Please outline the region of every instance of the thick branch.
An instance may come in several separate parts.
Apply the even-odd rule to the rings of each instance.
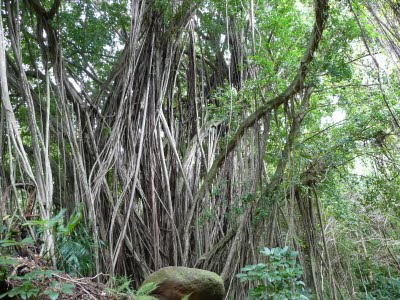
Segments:
[[[302,60],[301,60],[299,69],[293,81],[281,94],[269,101],[249,116],[242,122],[237,131],[226,147],[226,148],[222,150],[215,160],[195,197],[195,201],[192,206],[185,222],[184,235],[183,239],[185,244],[183,262],[186,264],[189,246],[189,230],[198,201],[203,198],[206,190],[216,176],[220,168],[223,164],[226,158],[235,148],[246,130],[254,125],[259,120],[272,110],[287,102],[292,97],[302,89],[306,74],[310,64],[313,60],[314,54],[321,40],[328,14],[328,0],[314,0],[315,22],[311,38]]]
[[[61,5],[61,0],[55,0],[52,5],[51,9],[48,11],[43,7],[39,0],[28,0],[28,2],[33,9],[34,9],[36,13],[40,15],[46,19],[49,20],[53,19],[57,13]]]
[[[315,52],[321,39],[327,16],[328,4],[328,0],[322,0],[320,1],[315,1],[316,21],[310,42],[301,62],[296,76],[291,84],[287,87],[285,91],[262,106],[243,121],[235,134],[228,144],[225,149],[223,149],[215,160],[212,166],[206,176],[203,183],[198,192],[195,198],[202,198],[208,185],[212,183],[220,168],[223,164],[226,158],[235,148],[246,130],[251,127],[259,120],[272,110],[278,107],[288,101],[293,96],[302,89],[307,70],[313,58]]]

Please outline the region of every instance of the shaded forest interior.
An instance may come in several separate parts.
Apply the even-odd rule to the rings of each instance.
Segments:
[[[138,288],[147,275],[165,266],[186,266],[212,271],[222,276],[228,299],[246,299],[250,293],[257,299],[400,299],[400,2],[395,0],[165,0],[0,0],[0,68],[1,90],[0,121],[0,266],[9,265],[9,259],[18,256],[44,259],[54,268],[76,277],[92,277],[114,289],[123,278],[132,290]],[[239,280],[237,273],[252,271],[243,267],[266,261],[283,272],[276,278],[264,277],[266,290],[256,297],[258,280]],[[286,292],[293,298],[274,298],[272,287],[284,277],[299,280],[304,287],[289,286]],[[286,267],[277,263],[291,253],[294,258]],[[289,294],[302,289],[302,297]]]

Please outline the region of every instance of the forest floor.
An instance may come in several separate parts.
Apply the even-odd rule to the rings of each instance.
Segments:
[[[95,282],[94,278],[81,278],[73,277],[65,273],[52,268],[45,261],[26,257],[12,258],[12,263],[9,264],[8,270],[5,270],[8,275],[5,280],[0,280],[0,295],[7,292],[9,298],[5,297],[4,299],[14,299],[14,295],[23,299],[29,298],[33,296],[38,299],[55,299],[59,300],[80,299],[110,300],[119,299],[115,296],[110,294],[107,290],[106,286],[100,283]]]

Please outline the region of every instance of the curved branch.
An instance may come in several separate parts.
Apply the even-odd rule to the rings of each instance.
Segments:
[[[58,11],[61,5],[61,0],[55,0],[52,5],[49,11],[46,11],[46,10],[42,5],[39,0],[28,0],[28,2],[30,5],[35,11],[35,12],[43,17],[47,20],[51,20],[54,18]]]
[[[53,19],[59,10],[59,9],[61,5],[61,0],[55,0],[51,8],[47,13],[47,18],[49,19]]]
[[[195,200],[188,215],[185,224],[183,240],[185,244],[183,259],[183,263],[187,263],[187,258],[189,246],[189,230],[198,201],[203,197],[208,187],[212,182],[216,176],[220,168],[223,164],[226,158],[235,148],[247,129],[252,127],[255,123],[263,117],[269,112],[285,103],[298,92],[302,90],[307,71],[321,40],[323,31],[325,26],[328,15],[328,0],[314,0],[315,21],[311,37],[308,46],[300,63],[300,66],[295,77],[289,86],[279,95],[269,101],[258,109],[245,119],[244,119],[236,133],[226,146],[217,157],[212,165],[195,197]]]
[[[245,119],[243,121],[235,134],[224,149],[220,153],[215,160],[206,176],[202,185],[197,193],[196,198],[202,198],[209,184],[211,184],[228,155],[233,151],[247,129],[251,128],[254,124],[269,112],[285,103],[293,96],[301,90],[302,90],[305,77],[309,66],[312,61],[315,52],[320,42],[327,17],[328,5],[328,0],[315,0],[315,17],[316,21],[313,30],[309,45],[300,63],[300,66],[296,76],[290,85],[279,95],[269,101]]]

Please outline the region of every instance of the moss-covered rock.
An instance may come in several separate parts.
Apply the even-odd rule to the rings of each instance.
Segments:
[[[159,270],[148,276],[143,283],[143,285],[152,282],[156,283],[158,287],[150,294],[160,300],[180,300],[185,296],[189,296],[189,300],[222,300],[224,295],[224,286],[221,277],[217,274],[209,271],[198,269],[182,267],[167,267]]]

